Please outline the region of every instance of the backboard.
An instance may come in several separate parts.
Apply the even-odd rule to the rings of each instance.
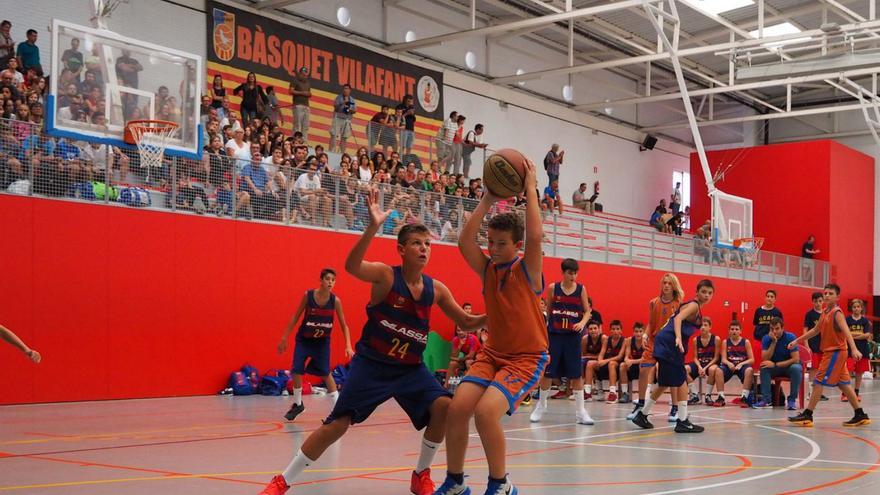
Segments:
[[[46,110],[47,132],[51,135],[102,142],[122,147],[125,122],[137,119],[156,119],[173,121],[180,126],[175,138],[168,144],[166,155],[196,157],[201,155],[202,135],[199,116],[203,83],[203,61],[201,56],[125,36],[108,30],[93,28],[53,19],[50,92]]]
[[[717,189],[711,193],[712,201],[712,223],[714,244],[718,247],[730,249],[734,247],[734,240],[753,237],[753,200],[725,193]]]

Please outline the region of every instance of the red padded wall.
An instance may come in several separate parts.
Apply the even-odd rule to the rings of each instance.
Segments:
[[[320,268],[332,265],[339,273],[337,289],[355,340],[360,334],[369,287],[342,272],[343,261],[356,235],[124,208],[0,195],[0,229],[5,235],[0,247],[0,321],[44,354],[44,362],[36,367],[9,345],[0,345],[0,382],[2,386],[1,404],[212,394],[223,388],[229,372],[249,361],[261,369],[288,367],[291,355],[278,356],[274,348],[303,290],[315,286]],[[646,320],[648,300],[659,292],[660,272],[629,267],[584,263],[581,275],[605,320],[622,319],[628,334],[634,320]],[[451,288],[459,302],[472,301],[477,312],[483,307],[478,280],[465,266],[455,246],[435,245],[428,271]],[[761,304],[766,285],[715,278],[718,296],[704,312],[714,317],[721,336],[731,315],[744,301],[752,310]],[[809,301],[810,290],[778,286],[780,306],[798,330]],[[393,263],[398,259],[394,241],[381,238],[369,249],[368,258]],[[448,339],[453,327],[435,308],[435,330]],[[548,282],[558,279],[560,259],[545,258],[545,272]],[[333,341],[333,363],[342,360],[343,343],[337,332]],[[680,275],[690,296],[699,276]]]

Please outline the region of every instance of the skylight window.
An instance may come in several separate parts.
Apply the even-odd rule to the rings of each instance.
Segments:
[[[800,33],[802,30],[793,25],[789,21],[776,25],[765,27],[763,31],[763,37],[770,37]],[[801,42],[810,39],[810,37],[804,37],[802,38],[796,38],[789,40],[764,44],[762,46],[769,48],[774,48],[789,44]],[[752,37],[757,38],[759,32],[758,30],[754,30],[749,32]]]
[[[717,15],[754,4],[754,0],[689,0],[688,4],[698,9],[711,14]]]

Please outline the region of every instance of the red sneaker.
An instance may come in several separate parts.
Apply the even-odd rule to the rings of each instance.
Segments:
[[[271,482],[257,495],[282,495],[286,493],[290,487],[287,484],[283,476],[279,474],[272,478]]]
[[[567,391],[560,390],[550,397],[552,399],[565,399],[568,395]]]
[[[618,397],[616,393],[614,392],[609,392],[609,393],[606,397],[606,403],[614,404],[618,402]]]
[[[583,393],[584,395],[584,401],[587,402],[591,402],[592,400],[592,394],[584,391]]]
[[[744,403],[744,401],[742,397],[737,397],[731,401],[731,403],[736,405],[740,405]]]
[[[411,484],[410,488],[412,493],[415,495],[433,495],[435,487],[430,475],[430,468],[428,468],[419,473],[413,471],[411,479]]]
[[[841,394],[841,402],[848,402],[848,399],[846,395],[845,394]]]

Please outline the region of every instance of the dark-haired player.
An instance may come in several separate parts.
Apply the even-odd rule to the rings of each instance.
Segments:
[[[624,358],[620,365],[621,397],[619,403],[628,403],[632,400],[631,395],[630,386],[633,381],[637,381],[639,377],[639,365],[641,364],[644,351],[644,325],[640,322],[635,322],[633,329],[633,335],[625,341]],[[643,397],[639,398],[644,401]]]
[[[770,289],[765,292],[765,304],[756,310],[753,318],[754,332],[754,337],[756,341],[760,342],[765,335],[769,334],[770,330],[770,321],[774,318],[783,318],[783,314],[776,306],[777,294],[775,290]]]
[[[604,339],[604,343],[597,359],[587,364],[585,382],[588,386],[592,383],[594,378],[601,384],[604,380],[609,380],[609,391],[608,396],[604,399],[609,403],[616,404],[618,399],[617,392],[617,374],[619,365],[624,356],[623,349],[625,339],[622,336],[622,323],[618,320],[614,320],[610,322],[610,335]]]
[[[416,468],[411,475],[411,493],[418,495],[431,495],[435,487],[430,477],[430,466],[444,436],[450,396],[423,363],[422,355],[427,343],[431,309],[436,304],[455,324],[467,329],[483,327],[486,317],[466,314],[456,302],[446,286],[423,273],[431,253],[431,236],[429,230],[422,224],[407,224],[399,231],[397,249],[402,261],[401,265],[392,267],[384,263],[363,261],[371,241],[391,212],[382,211],[377,204],[377,193],[373,192],[369,198],[370,223],[347,257],[345,267],[347,272],[371,285],[370,303],[367,307],[367,319],[346,383],[333,409],[321,427],[310,434],[284,472],[275,476],[260,495],[280,495],[286,492],[294,479],[321,456],[326,449],[342,437],[351,425],[365,421],[378,406],[393,398],[403,409],[417,430],[425,429]]]
[[[753,365],[755,359],[751,342],[746,338],[742,336],[742,324],[734,319],[729,325],[728,338],[722,342],[721,351],[721,364],[716,371],[715,383],[718,393],[718,398],[712,405],[722,408],[725,404],[724,395],[725,384],[735,376],[739,378],[742,384],[741,396],[731,403],[747,406],[752,402],[750,395],[751,386],[754,381],[754,372]]]
[[[806,333],[815,327],[822,314],[824,296],[822,292],[817,291],[812,293],[811,299],[813,307],[805,313],[803,333]],[[810,374],[814,375],[819,366],[822,358],[822,354],[820,340],[822,340],[818,334],[808,339],[808,345],[811,351]],[[827,396],[821,395],[820,400],[824,401],[828,400]],[[802,363],[805,367],[807,363]]]
[[[345,353],[349,360],[354,354],[351,344],[349,329],[344,316],[342,302],[332,291],[336,281],[336,272],[331,268],[324,268],[320,273],[320,286],[316,289],[310,289],[305,292],[295,313],[284,332],[277,347],[279,354],[287,351],[289,336],[302,315],[302,321],[296,335],[292,368],[293,392],[293,402],[284,419],[292,421],[305,410],[302,400],[302,387],[303,375],[307,373],[321,378],[326,385],[333,405],[339,397],[335,382],[330,375],[330,336],[334,323],[334,315],[339,317],[340,326],[346,342]]]
[[[712,390],[715,380],[715,371],[720,360],[721,338],[711,333],[712,323],[710,317],[704,316],[700,330],[700,334],[695,338],[694,355],[694,361],[688,363],[688,382],[690,394],[688,401],[689,405],[694,405],[699,403],[701,399],[694,390],[693,383],[706,376],[708,389],[705,398],[707,406],[712,404]]]
[[[856,346],[862,357],[858,360],[853,357],[848,358],[848,369],[854,376],[854,392],[858,397],[863,373],[870,370],[870,343],[872,339],[872,326],[870,321],[864,316],[865,306],[865,302],[860,299],[853,299],[851,302],[851,315],[846,318],[846,322],[849,328]],[[847,398],[843,394],[842,399]]]

